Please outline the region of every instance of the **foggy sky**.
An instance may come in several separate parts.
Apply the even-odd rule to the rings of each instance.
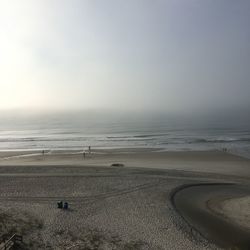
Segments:
[[[250,110],[250,0],[187,0],[106,0],[73,0],[69,1],[57,0],[22,0],[0,0],[0,109],[28,108],[33,109],[108,109],[150,111],[159,110],[163,112],[180,112],[224,110]]]

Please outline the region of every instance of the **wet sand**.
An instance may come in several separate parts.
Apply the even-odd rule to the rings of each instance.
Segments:
[[[0,221],[6,225],[0,228],[0,234],[4,233],[4,230],[15,230],[23,234],[28,249],[80,249],[84,248],[95,249],[209,249],[219,249],[211,241],[194,232],[193,228],[175,211],[170,198],[173,190],[183,185],[218,182],[228,182],[240,185],[249,185],[250,175],[250,160],[220,152],[153,152],[149,150],[130,150],[95,150],[83,160],[82,152],[48,152],[44,155],[39,152],[0,152]],[[66,212],[57,208],[57,202],[61,200],[69,202],[70,209]],[[122,163],[125,167],[109,167],[114,163]]]
[[[250,198],[249,194],[246,194],[246,195],[234,198],[230,197],[229,199],[225,199],[215,200],[215,203],[212,199],[208,204],[211,209],[218,214],[222,214],[225,218],[242,227],[248,230],[250,230]]]
[[[236,223],[228,217],[223,209],[219,209],[221,202],[229,199],[232,200],[236,199],[241,196],[246,196],[250,194],[250,187],[246,185],[222,184],[211,183],[209,184],[204,184],[188,185],[180,187],[173,193],[172,200],[176,209],[187,222],[198,232],[203,236],[221,247],[228,249],[250,249],[250,227],[244,227],[241,221],[244,219],[244,215],[250,207],[246,207],[244,212],[234,209],[234,214],[242,214],[242,218],[238,217],[238,223]]]
[[[126,167],[132,167],[158,169],[167,169],[189,171],[210,173],[214,174],[215,173],[226,175],[243,176],[250,177],[250,159],[246,159],[242,157],[219,151],[192,151],[170,152],[158,152],[153,149],[132,149],[128,149],[92,150],[90,154],[86,153],[86,157],[84,159],[83,156],[82,151],[45,151],[45,155],[42,155],[41,151],[34,151],[4,152],[0,152],[0,166],[20,166],[33,166],[63,165],[78,166],[99,166],[108,167],[115,163],[121,163]]]

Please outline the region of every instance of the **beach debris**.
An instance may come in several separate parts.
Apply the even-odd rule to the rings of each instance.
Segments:
[[[124,164],[120,163],[115,163],[111,164],[111,167],[124,167]]]
[[[38,248],[37,245],[42,245],[43,241],[40,234],[43,227],[43,220],[32,213],[19,207],[15,208],[9,209],[8,208],[4,209],[0,208],[0,248],[1,250],[5,249],[2,243],[7,243],[6,249],[27,249],[31,250],[46,249],[44,248]],[[9,243],[14,248],[8,248]],[[22,240],[24,241],[24,245],[22,244]],[[11,244],[15,242],[15,245]]]
[[[5,237],[2,239],[4,240],[0,245],[0,249],[5,249],[3,250],[12,249],[20,249],[17,247],[21,245],[19,244],[23,242],[23,238],[22,235],[15,234],[13,235],[9,238],[10,239],[6,238],[6,234]]]

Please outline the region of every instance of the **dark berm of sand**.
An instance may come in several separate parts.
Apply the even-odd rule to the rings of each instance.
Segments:
[[[245,250],[250,249],[250,231],[245,230],[241,227],[233,223],[231,223],[223,217],[212,212],[207,205],[207,202],[218,197],[223,200],[250,194],[250,188],[246,186],[230,184],[213,183],[205,184],[185,185],[179,187],[172,193],[172,201],[176,209],[191,226],[206,238],[226,249],[243,249]]]

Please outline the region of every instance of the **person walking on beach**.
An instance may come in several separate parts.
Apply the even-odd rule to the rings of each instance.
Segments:
[[[88,147],[89,155],[91,152],[91,146]]]
[[[85,160],[86,155],[85,150],[83,150],[83,157]]]

